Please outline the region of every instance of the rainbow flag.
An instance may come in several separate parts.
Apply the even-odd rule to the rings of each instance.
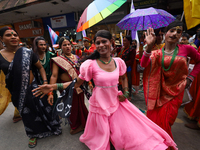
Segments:
[[[52,45],[56,44],[56,43],[58,39],[58,36],[47,24],[48,28],[48,29],[51,40]]]

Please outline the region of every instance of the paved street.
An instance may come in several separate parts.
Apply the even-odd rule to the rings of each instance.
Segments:
[[[0,116],[0,150],[29,150],[28,145],[28,140],[29,140],[25,133],[24,128],[22,121],[21,121],[17,123],[13,123],[12,120],[14,109],[14,108],[11,102],[7,109],[4,113],[4,114]],[[179,150],[199,150],[200,148],[200,141],[199,143],[200,135],[200,131],[194,130],[189,129],[184,126],[184,124],[190,122],[185,116],[182,106],[179,110],[179,113],[176,121],[174,125],[173,126],[172,130],[175,142],[177,143]],[[52,136],[47,138],[41,139],[38,140],[38,144],[35,149],[36,150],[48,150],[52,149],[69,150],[88,150],[88,148],[83,144],[79,141],[79,137],[82,133],[76,134],[78,135],[73,135],[73,136],[69,134],[70,127],[62,125],[63,130],[62,135],[58,136]],[[135,96],[134,95],[132,102],[138,107],[144,110],[146,109],[145,104],[144,98],[142,93],[139,94]],[[134,129],[134,124],[133,127]]]

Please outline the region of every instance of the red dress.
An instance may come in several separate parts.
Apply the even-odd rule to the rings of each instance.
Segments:
[[[162,50],[157,50],[152,52],[150,59],[147,55],[143,55],[141,62],[141,66],[146,68],[144,72],[143,80],[144,94],[147,105],[147,116],[153,121],[161,127],[172,137],[171,128],[176,118],[178,113],[178,109],[182,102],[187,77],[192,80],[196,76],[200,70],[200,54],[196,50],[196,49],[191,46],[185,45],[178,45],[179,48],[178,53],[171,67],[168,71],[164,71],[161,64],[162,56]],[[192,72],[188,76],[187,56],[191,57],[196,63],[196,64]],[[164,63],[165,68],[168,68],[171,60],[172,56],[165,54]]]

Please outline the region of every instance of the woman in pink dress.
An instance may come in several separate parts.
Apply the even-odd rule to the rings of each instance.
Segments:
[[[90,104],[89,109],[89,113],[84,133],[80,136],[80,141],[84,143],[92,150],[110,150],[110,140],[114,147],[118,150],[122,149],[131,150],[164,150],[170,147],[172,149],[177,149],[176,145],[169,135],[163,130],[158,126],[146,117],[140,110],[127,100],[128,94],[128,85],[126,75],[126,65],[124,61],[120,58],[114,58],[110,57],[111,51],[111,43],[112,35],[108,31],[104,30],[99,30],[96,34],[94,39],[97,50],[90,57],[90,58],[83,63],[80,68],[80,74],[75,84],[75,88],[80,86],[85,80],[88,81],[93,79],[95,84],[95,88],[93,89],[93,93],[89,101]],[[45,95],[52,90],[57,88],[57,84],[42,86],[33,91],[35,96],[39,96],[42,91]],[[124,94],[120,91],[118,91],[118,83],[120,77],[122,80],[122,85]],[[71,82],[63,83],[63,88],[66,88]]]

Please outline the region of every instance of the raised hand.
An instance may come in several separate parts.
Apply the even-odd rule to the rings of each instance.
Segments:
[[[156,37],[154,31],[154,29],[153,28],[149,28],[149,30],[148,28],[146,33],[145,31],[145,41],[147,45],[149,50],[151,50],[153,46],[155,43]]]
[[[48,93],[53,91],[53,89],[52,85],[48,84],[43,84],[45,85],[39,85],[39,87],[33,90],[32,91],[34,96],[38,97],[39,95],[41,99],[43,97],[44,97],[45,94],[49,94]]]

